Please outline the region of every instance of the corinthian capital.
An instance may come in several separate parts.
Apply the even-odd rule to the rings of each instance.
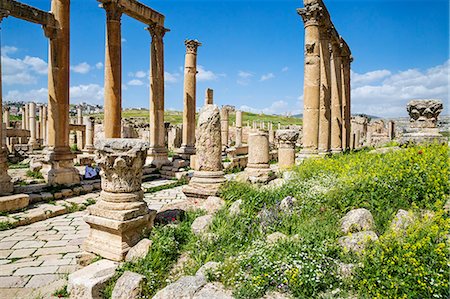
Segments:
[[[122,10],[118,3],[114,1],[109,2],[103,3],[100,5],[105,9],[107,18],[107,21],[120,21],[121,19],[122,14]]]
[[[186,52],[188,54],[197,54],[197,51],[198,47],[202,45],[198,40],[185,40]]]
[[[148,25],[150,26],[146,29],[150,32],[152,39],[162,39],[164,36],[166,32],[171,31],[155,23],[150,25]]]
[[[312,25],[318,25],[319,23],[323,18],[323,9],[318,3],[315,3],[305,6],[305,8],[301,8],[297,9],[297,13],[302,17],[303,21],[305,24],[305,26]]]
[[[9,16],[10,12],[9,11],[4,9],[0,9],[0,22],[5,18]]]

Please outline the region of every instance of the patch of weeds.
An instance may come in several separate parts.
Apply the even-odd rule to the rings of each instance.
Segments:
[[[189,182],[185,179],[180,179],[173,183],[168,184],[159,186],[151,187],[146,189],[145,193],[153,193],[164,190],[169,189],[185,185]]]
[[[61,288],[56,290],[53,294],[53,296],[57,297],[58,298],[65,298],[69,297],[69,294],[67,290],[67,285],[66,285],[62,287]]]
[[[10,229],[14,227],[14,226],[11,222],[5,221],[0,221],[0,231],[2,231]]]
[[[70,150],[73,152],[75,152],[79,151],[77,146],[78,145],[74,144],[70,146]]]
[[[92,205],[96,203],[96,200],[95,200],[91,198],[89,198],[89,200],[88,198],[84,204],[86,207]]]
[[[231,174],[238,173],[244,171],[242,170],[244,169],[239,166],[231,168],[224,170],[225,175],[226,174]]]
[[[26,176],[31,177],[37,179],[44,179],[43,174],[38,171],[34,171],[28,170],[26,174]]]
[[[9,164],[8,167],[10,169],[27,169],[29,168],[29,164],[27,163],[28,164],[23,164],[17,163],[19,164]]]

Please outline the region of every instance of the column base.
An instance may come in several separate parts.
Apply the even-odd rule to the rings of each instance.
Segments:
[[[7,166],[6,152],[3,148],[3,150],[0,149],[0,193],[1,195],[8,194],[12,193],[14,188],[13,189],[13,184],[10,177],[7,172],[8,167]]]
[[[188,185],[183,188],[183,193],[190,199],[205,199],[211,196],[217,196],[220,188],[226,181],[223,171],[195,171],[193,177],[190,181]]]
[[[342,148],[338,148],[336,149],[331,149],[331,153],[334,154],[338,154],[343,152]]]
[[[170,162],[168,159],[168,152],[166,148],[159,148],[151,147],[148,151],[148,155],[146,161],[146,165],[152,165],[158,168],[161,168],[162,166],[170,164]]]
[[[95,148],[92,144],[92,146],[85,146],[85,147],[82,151],[82,152],[90,154],[93,154],[95,152]]]
[[[263,184],[267,183],[272,180],[276,177],[275,173],[271,170],[269,165],[262,165],[258,166],[254,165],[247,165],[243,173],[244,179],[254,184]]]
[[[45,158],[43,162],[43,166],[41,171],[47,184],[52,185],[72,185],[80,183],[80,175],[78,171],[74,166],[74,161],[75,155],[71,153],[69,149],[62,148],[64,149],[47,149],[45,153]]]
[[[186,145],[182,145],[180,148],[175,151],[177,155],[179,155],[182,159],[189,160],[191,156],[196,154],[196,150],[194,146]]]

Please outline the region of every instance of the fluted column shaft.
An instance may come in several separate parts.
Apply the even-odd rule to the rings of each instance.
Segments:
[[[350,56],[343,56],[342,59],[341,71],[342,85],[342,99],[343,127],[342,131],[343,141],[343,149],[350,149],[351,121],[351,110],[350,87],[350,64],[352,60]]]
[[[328,28],[324,26],[320,31],[320,67],[321,71],[320,76],[320,96],[319,131],[319,142],[318,147],[319,153],[324,154],[328,153],[330,149],[331,134],[331,83],[330,60],[330,51],[329,47],[330,43],[330,37]]]
[[[331,69],[331,152],[336,153],[342,152],[343,147],[342,146],[343,142],[342,129],[342,98],[341,67],[341,59],[340,55],[339,43],[333,41],[332,46]]]

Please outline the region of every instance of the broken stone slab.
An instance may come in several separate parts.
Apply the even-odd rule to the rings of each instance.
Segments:
[[[101,260],[88,266],[69,275],[67,289],[70,294],[70,299],[102,299],[102,292],[107,283],[114,275],[115,271],[118,267],[118,263],[108,260]]]
[[[202,203],[201,208],[207,211],[208,214],[213,214],[220,210],[225,204],[225,201],[219,197],[214,196],[210,196]]]
[[[16,195],[12,195],[4,196],[0,197],[0,212],[7,212],[21,209],[26,207],[29,205],[30,201],[29,195],[25,194],[14,194]]]
[[[189,298],[193,298],[195,293],[201,289],[205,284],[206,286],[207,280],[202,276],[184,276],[175,282],[167,286],[163,289],[156,293],[153,299],[168,299]]]
[[[297,201],[294,197],[290,196],[287,196],[281,201],[279,207],[282,211],[286,212],[290,212],[292,211],[294,206]]]
[[[140,241],[128,251],[127,255],[126,253],[125,261],[130,262],[131,262],[138,259],[145,258],[151,247],[152,243],[152,241],[148,239],[143,239]]]
[[[242,199],[240,199],[236,201],[229,207],[229,214],[235,216],[240,214],[241,210]]]
[[[75,256],[77,265],[81,267],[85,267],[91,264],[97,257],[98,256],[94,254],[89,252],[84,251],[80,253]]]
[[[208,272],[210,272],[214,271],[219,267],[220,263],[211,261],[206,263],[198,269],[195,275],[198,276],[202,276],[206,278]]]
[[[338,244],[346,250],[353,252],[360,253],[364,250],[369,242],[378,240],[378,237],[375,232],[371,231],[362,231],[345,236],[338,239]]]
[[[362,208],[358,208],[360,209],[355,209],[350,211],[342,218],[341,223],[341,231],[345,234],[356,232],[367,231],[374,229],[374,220],[372,215],[369,210]]]
[[[145,276],[129,271],[125,271],[123,275],[118,279],[112,293],[111,299],[137,299],[141,298],[142,285],[145,281]]]
[[[227,290],[223,285],[223,284],[216,282],[211,282],[213,283],[208,283],[195,293],[193,299],[213,299],[211,298],[218,299],[231,299],[233,298],[231,290]]]
[[[199,235],[205,232],[207,232],[206,231],[211,223],[212,223],[213,217],[212,215],[203,215],[205,216],[201,216],[195,219],[191,226],[192,231],[195,235]]]

